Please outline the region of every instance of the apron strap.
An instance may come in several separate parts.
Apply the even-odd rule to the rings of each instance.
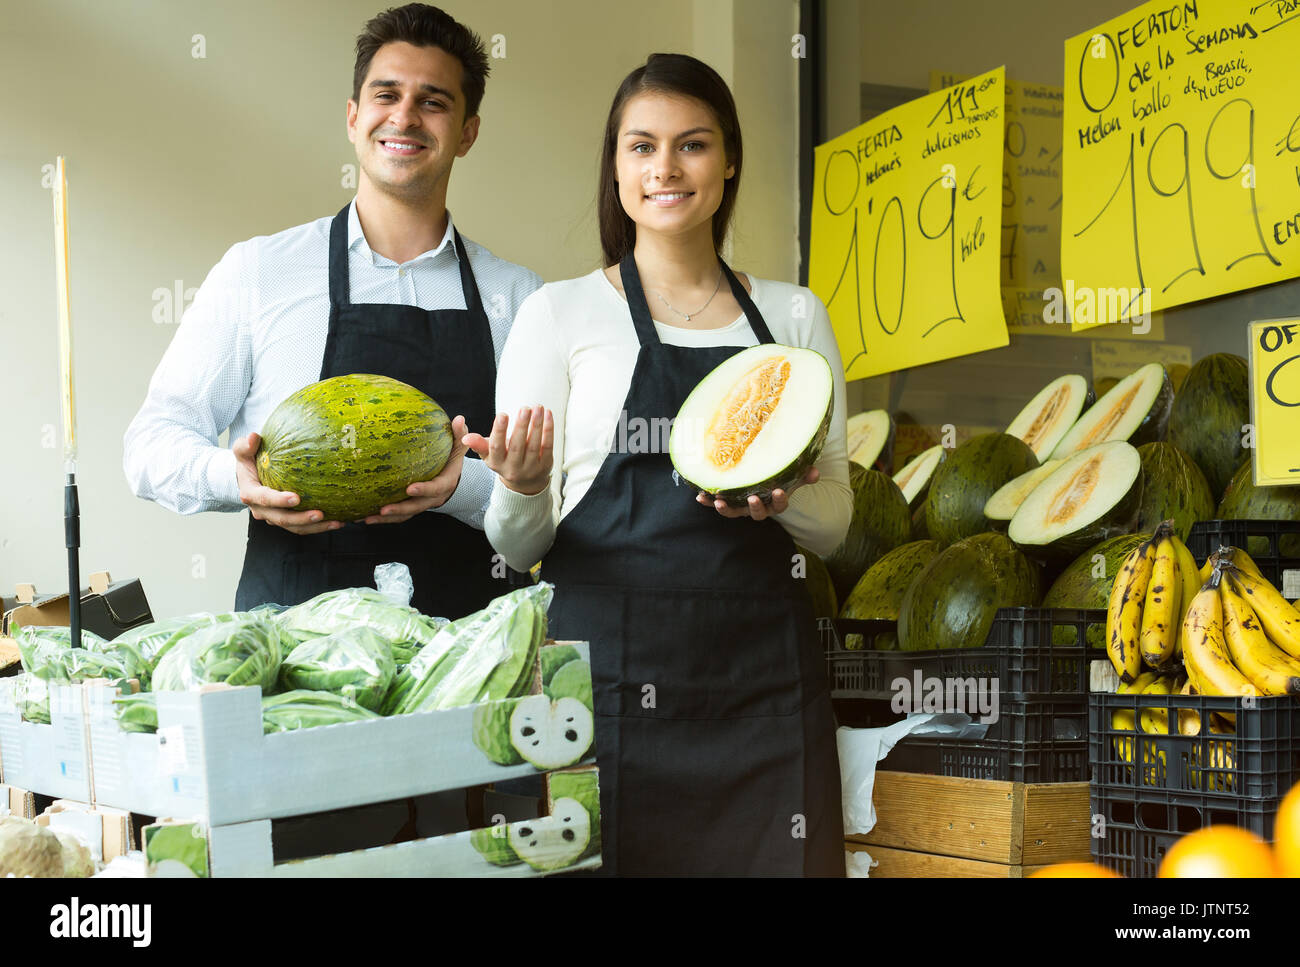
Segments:
[[[329,291],[331,308],[344,308],[350,304],[347,240],[348,212],[352,203],[348,203],[333,219],[330,228],[328,265]]]
[[[453,228],[455,249],[458,260],[460,276],[466,309],[477,323],[476,327],[481,339],[480,348],[491,365],[494,381],[497,369],[495,348],[490,324],[483,306],[477,284],[464,243],[458,231]],[[478,455],[470,451],[473,456]]]
[[[641,346],[661,344],[650,313],[633,254],[629,251],[620,264],[620,271],[626,298]],[[761,314],[730,268],[719,258],[720,267],[737,302],[741,307],[757,339],[760,344],[773,344],[775,340]]]
[[[741,307],[749,322],[760,344],[774,344],[775,340],[761,314],[746,291],[730,268],[719,258],[720,267],[728,282],[734,297]]]

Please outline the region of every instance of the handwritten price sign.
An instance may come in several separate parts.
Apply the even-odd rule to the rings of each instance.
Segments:
[[[1008,344],[999,288],[1005,72],[1001,68],[887,111],[816,149],[808,285],[827,305],[841,350],[847,380],[855,380]]]
[[[1258,486],[1300,484],[1300,318],[1252,322],[1249,328],[1250,348],[1248,360],[1250,369],[1252,421],[1255,427],[1254,471],[1255,481]]]
[[[1066,281],[1088,298],[1072,308],[1075,330],[1115,321],[1139,311],[1143,291],[1150,290],[1150,308],[1164,308],[1300,275],[1300,102],[1293,79],[1295,52],[1300,42],[1300,4],[1292,0],[1199,0],[1181,3],[1155,0],[1066,42],[1062,267]]]

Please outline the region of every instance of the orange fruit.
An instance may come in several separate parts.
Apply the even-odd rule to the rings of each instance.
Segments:
[[[1287,877],[1300,877],[1300,783],[1297,783],[1283,800],[1276,815],[1274,838],[1274,852],[1280,875]]]
[[[1118,873],[1094,863],[1088,862],[1065,862],[1051,865],[1031,874],[1029,878],[1121,878]]]
[[[1191,833],[1181,838],[1170,848],[1160,866],[1157,875],[1161,878],[1254,878],[1279,876],[1271,848],[1255,834],[1234,826],[1213,825]]]

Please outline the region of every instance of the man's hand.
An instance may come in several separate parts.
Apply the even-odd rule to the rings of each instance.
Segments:
[[[252,433],[246,438],[237,440],[231,448],[236,458],[236,471],[240,500],[249,507],[254,518],[280,527],[296,534],[308,535],[336,529],[343,525],[337,521],[325,521],[321,512],[317,510],[296,511],[284,509],[297,506],[299,498],[296,493],[273,490],[260,484],[256,470],[255,457],[261,441],[259,434]]]
[[[463,416],[456,416],[452,422],[453,445],[449,459],[438,475],[427,481],[412,483],[406,489],[409,499],[383,506],[377,514],[365,518],[365,524],[385,524],[402,523],[425,511],[442,506],[454,493],[459,483],[465,454],[468,448],[463,441],[467,427]]]
[[[697,497],[697,502],[705,506],[713,506],[720,515],[729,518],[749,517],[755,520],[763,520],[782,513],[788,508],[790,495],[801,486],[816,483],[819,478],[819,471],[813,466],[802,480],[788,490],[777,489],[772,491],[771,505],[765,505],[758,496],[749,496],[748,506],[736,508],[730,506],[722,499],[712,500],[707,493],[701,492]]]
[[[501,412],[496,416],[489,438],[473,433],[465,435],[465,443],[482,457],[487,466],[499,477],[508,489],[524,495],[536,495],[549,488],[553,457],[554,420],[551,411],[540,406],[519,410],[513,431],[507,441],[506,432],[509,421],[507,414]]]

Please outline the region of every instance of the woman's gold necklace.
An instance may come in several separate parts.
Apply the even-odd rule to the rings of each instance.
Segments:
[[[697,316],[707,308],[720,289],[720,285],[722,277],[722,269],[720,264],[717,279],[713,292],[708,299],[700,308],[689,313],[682,312],[673,307],[660,292],[656,288],[655,293],[669,310],[682,317],[687,321],[691,320],[692,316]]]

